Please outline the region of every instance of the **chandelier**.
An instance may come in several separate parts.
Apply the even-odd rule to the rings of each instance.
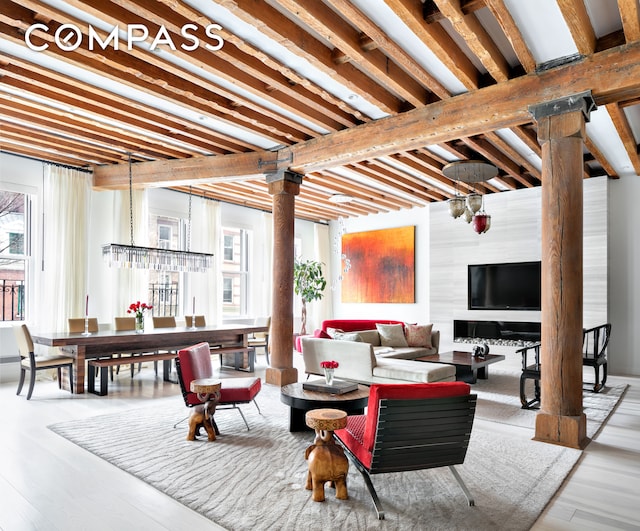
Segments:
[[[498,169],[491,164],[476,160],[450,162],[442,168],[442,173],[454,182],[454,196],[447,200],[450,215],[455,219],[460,217],[472,225],[474,231],[480,234],[487,232],[491,225],[491,216],[484,211],[484,197],[474,189],[466,197],[460,194],[458,189],[460,183],[474,184],[488,180],[498,175]]]
[[[129,195],[130,217],[130,245],[122,244],[107,244],[102,246],[103,259],[111,266],[127,268],[147,269],[161,271],[194,272],[205,272],[213,266],[213,254],[190,252],[191,228],[191,187],[189,194],[189,212],[188,227],[187,250],[185,251],[135,246],[134,241],[132,172],[131,154],[129,154]]]

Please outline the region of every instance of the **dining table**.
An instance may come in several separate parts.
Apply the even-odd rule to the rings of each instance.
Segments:
[[[249,336],[254,333],[267,332],[268,328],[263,325],[232,324],[192,327],[181,326],[168,328],[147,329],[142,333],[131,330],[102,329],[90,334],[62,332],[32,332],[33,343],[50,347],[59,347],[74,359],[73,372],[69,377],[69,390],[75,394],[85,393],[85,370],[86,360],[108,357],[119,353],[164,350],[175,351],[202,342],[208,342],[212,347],[229,348],[247,348]]]

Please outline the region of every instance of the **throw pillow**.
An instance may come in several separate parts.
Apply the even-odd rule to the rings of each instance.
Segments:
[[[380,335],[381,346],[398,347],[407,347],[408,345],[404,333],[402,324],[392,324],[388,325],[384,324],[376,324],[376,327]]]
[[[377,330],[362,330],[355,332],[361,337],[362,341],[370,344],[373,346],[380,346],[380,336]]]
[[[328,339],[332,339],[332,337],[323,330],[319,329],[317,329],[314,333],[314,337],[317,338]]]
[[[326,331],[326,332],[331,338],[335,339],[335,334],[338,333],[344,333],[344,331],[340,329],[328,327]]]
[[[338,332],[336,331],[333,336],[333,340],[340,340],[347,341],[362,342],[362,338],[358,333],[352,332]]]
[[[405,333],[408,346],[413,347],[419,347],[432,348],[431,337],[433,324],[425,325],[421,325],[405,324]]]

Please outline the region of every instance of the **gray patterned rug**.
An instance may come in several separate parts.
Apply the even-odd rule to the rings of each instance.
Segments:
[[[49,427],[56,433],[144,481],[229,530],[308,530],[341,529],[525,530],[530,528],[581,455],[580,451],[530,440],[533,432],[527,429],[506,434],[490,422],[475,422],[466,462],[457,468],[475,498],[476,506],[470,507],[448,469],[377,475],[373,480],[386,513],[386,520],[378,521],[362,478],[351,464],[348,480],[349,500],[337,500],[330,488],[325,503],[312,502],[309,491],[304,489],[307,467],[303,452],[312,440],[312,433],[288,433],[288,408],[279,401],[279,388],[265,384],[257,398],[263,414],[259,415],[253,404],[242,406],[252,431],[247,431],[238,412],[218,411],[216,419],[222,433],[215,442],[207,442],[206,437],[194,442],[186,442],[187,424],[172,426],[187,414],[180,398],[164,399],[161,407],[154,407],[56,424]]]
[[[478,393],[478,402],[475,418],[534,429],[537,410],[522,410],[519,395],[519,382],[520,374],[509,370],[495,369],[491,367],[489,378],[485,380],[478,380],[472,387],[473,392]],[[587,418],[587,436],[592,439],[600,429],[624,393],[627,385],[607,385],[600,393],[593,393],[586,384],[583,391],[583,409]],[[534,395],[533,380],[528,380],[526,387],[527,396],[530,400]]]

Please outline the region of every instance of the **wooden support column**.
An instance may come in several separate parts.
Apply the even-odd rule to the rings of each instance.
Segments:
[[[542,215],[541,238],[542,273],[541,352],[541,409],[536,417],[535,440],[582,449],[588,442],[586,435],[586,420],[582,404],[583,258],[583,137],[590,110],[595,107],[589,92],[539,105],[531,109],[538,125],[538,139],[542,147]]]
[[[285,171],[267,179],[269,184],[269,193],[273,195],[273,275],[270,353],[271,366],[267,369],[265,377],[267,383],[281,386],[297,382],[298,378],[297,370],[293,366],[293,291],[294,249],[295,196],[299,194],[302,176],[293,172]]]

